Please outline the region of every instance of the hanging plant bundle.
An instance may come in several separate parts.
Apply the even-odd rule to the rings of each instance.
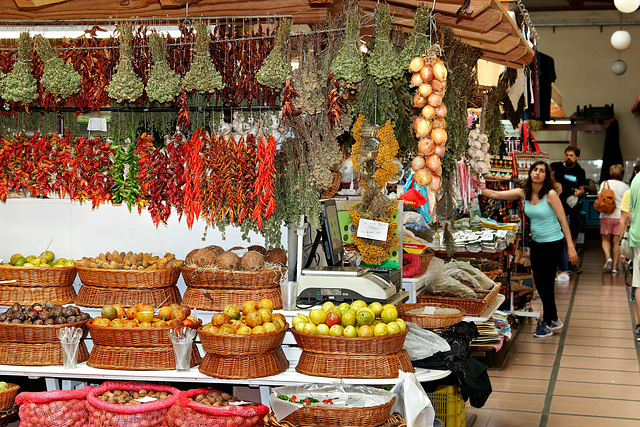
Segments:
[[[423,3],[418,8],[414,16],[414,26],[409,37],[405,43],[402,51],[400,54],[400,62],[403,68],[408,68],[412,59],[417,56],[425,54],[431,45],[428,35],[430,16],[428,5]]]
[[[10,102],[18,102],[24,105],[27,105],[38,98],[37,83],[29,64],[32,47],[32,42],[28,32],[21,32],[17,44],[17,58],[12,70],[3,81],[2,98]]]
[[[361,52],[358,47],[359,34],[357,10],[353,9],[346,14],[345,31],[345,37],[341,48],[331,63],[331,71],[334,75],[334,79],[342,79],[348,84],[354,84],[363,80],[366,74],[364,60]]]
[[[420,110],[420,114],[414,119],[413,126],[418,142],[418,154],[412,161],[415,183],[421,186],[427,186],[434,191],[440,191],[442,171],[441,160],[445,153],[445,145],[447,141],[446,121],[447,109],[443,101],[447,80],[448,71],[444,63],[437,55],[439,47],[435,46],[426,55],[413,58],[409,66],[409,70],[414,73],[411,79],[411,84],[417,87],[413,100],[413,106]]]
[[[215,67],[211,58],[209,49],[210,37],[209,25],[201,20],[196,25],[196,35],[190,70],[186,73],[182,82],[184,90],[188,92],[195,90],[201,93],[213,93],[217,90],[221,90],[225,85],[222,80],[222,76]]]
[[[44,90],[52,94],[55,98],[64,99],[76,94],[80,91],[81,78],[78,72],[75,71],[72,63],[65,63],[64,60],[58,57],[52,47],[49,41],[41,35],[36,35],[34,38],[35,49],[43,61],[43,70],[41,80]]]
[[[391,20],[388,3],[379,3],[376,7],[376,41],[367,63],[369,74],[373,76],[378,84],[382,84],[386,80],[393,78],[400,78],[403,72],[403,68],[395,48],[391,42],[390,36],[391,30]]]
[[[154,63],[153,67],[150,72],[148,81],[145,90],[150,101],[156,101],[162,103],[171,101],[180,94],[180,76],[173,70],[169,66],[167,62],[166,43],[165,39],[156,33],[151,33],[148,37],[149,46]]]
[[[143,93],[144,87],[142,80],[134,71],[131,60],[132,54],[132,43],[133,37],[131,24],[126,23],[119,26],[119,51],[120,55],[118,64],[116,66],[116,72],[113,76],[111,82],[107,85],[105,89],[111,98],[121,104],[126,101],[133,102],[139,98]]]
[[[292,75],[290,69],[290,64],[288,60],[286,46],[289,38],[292,20],[290,19],[283,19],[280,24],[277,31],[273,49],[269,54],[263,63],[261,68],[256,74],[256,78],[259,83],[270,88],[280,88],[284,85],[286,81],[291,79]]]

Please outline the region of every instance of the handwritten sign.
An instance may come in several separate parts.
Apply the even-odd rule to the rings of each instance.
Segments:
[[[385,222],[376,221],[364,219],[360,219],[357,232],[357,237],[370,239],[382,241],[386,241],[387,239],[388,228],[389,224]]]

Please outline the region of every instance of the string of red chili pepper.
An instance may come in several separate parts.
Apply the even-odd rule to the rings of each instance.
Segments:
[[[282,118],[285,119],[299,115],[301,112],[301,110],[296,109],[293,102],[298,95],[295,89],[291,80],[287,80],[284,87],[282,91]]]
[[[216,176],[215,186],[210,187],[213,197],[211,220],[213,224],[213,220],[224,221],[227,213],[227,195],[226,191],[230,185],[230,165],[227,158],[229,155],[227,140],[223,135],[218,135],[213,141],[213,153],[214,159],[212,169],[212,175]]]
[[[168,204],[175,208],[180,221],[184,210],[184,203],[183,188],[185,184],[184,175],[183,177],[186,152],[188,147],[180,133],[176,133],[173,140],[169,141],[166,148],[167,156],[167,180],[165,192],[165,196]]]
[[[247,186],[245,180],[245,172],[248,168],[245,159],[245,142],[244,137],[240,137],[237,141],[233,141],[232,150],[234,160],[235,168],[233,168],[233,180],[235,184],[234,193],[234,199],[233,211],[235,215],[235,223],[239,225],[247,216],[251,214],[251,211],[247,211],[247,206],[252,195],[251,192],[251,185]]]
[[[32,173],[32,184],[30,190],[30,195],[37,196],[47,197],[51,191],[50,178],[52,174],[52,146],[48,136],[44,135],[34,136],[30,142],[30,149],[32,154],[33,162],[35,169]]]
[[[328,116],[332,127],[336,126],[340,126],[341,120],[342,115],[344,110],[344,101],[340,93],[340,87],[338,82],[333,79],[334,73],[330,73],[327,80],[328,85],[333,83],[334,86],[329,93],[328,112]]]
[[[13,145],[11,141],[3,137],[0,143],[0,200],[6,203],[6,199],[11,189],[10,183],[11,177],[14,173],[12,166],[11,165],[13,157]]]
[[[109,143],[101,138],[88,138],[82,136],[74,138],[73,144],[75,151],[75,157],[72,162],[74,175],[71,182],[72,187],[68,190],[71,199],[81,202],[91,200],[93,209],[110,198],[110,190],[113,185],[113,181],[109,173],[111,169],[113,152]]]
[[[244,188],[247,195],[246,198],[245,207],[246,217],[251,218],[256,202],[255,198],[253,196],[253,186],[257,178],[257,170],[255,161],[257,154],[257,147],[255,135],[249,134],[245,140],[242,163],[244,182]]]
[[[151,194],[150,183],[152,176],[153,178],[154,171],[153,158],[155,154],[154,152],[155,148],[153,144],[153,138],[145,133],[144,132],[136,142],[136,148],[133,155],[137,156],[138,169],[137,167],[136,177],[139,183],[140,189],[138,197],[138,210],[141,211],[141,207],[147,204],[155,196]],[[159,198],[156,194],[155,199]]]
[[[275,161],[277,146],[275,139],[271,134],[268,139],[268,144],[265,151],[265,156],[263,160],[264,164],[264,175],[262,178],[264,181],[264,196],[263,198],[266,202],[266,207],[264,212],[263,219],[268,219],[275,212],[275,199],[274,195],[275,187],[275,173],[276,175]]]
[[[200,175],[202,171],[203,161],[200,153],[202,146],[202,140],[198,134],[204,130],[197,129],[191,137],[187,152],[186,161],[186,166],[183,174],[185,182],[184,191],[184,210],[187,220],[188,229],[191,229],[195,219],[199,218],[202,207],[200,180]]]
[[[274,194],[275,184],[274,180],[275,176],[275,164],[276,142],[272,135],[266,139],[260,134],[257,140],[257,148],[256,163],[258,164],[257,171],[257,178],[253,187],[254,193],[255,205],[252,216],[261,231],[262,229],[262,223],[264,219],[268,219],[273,213],[275,209],[275,201]]]
[[[202,171],[200,175],[200,185],[202,193],[202,210],[201,214],[203,218],[209,224],[211,224],[214,201],[217,191],[217,175],[213,172],[214,154],[214,146],[216,142],[216,138],[215,133],[210,137],[205,134],[203,141],[203,145],[201,150],[203,162]]]
[[[177,118],[177,125],[183,129],[191,129],[190,111],[188,101],[188,97],[186,91],[182,88],[179,98],[178,104],[179,108]]]

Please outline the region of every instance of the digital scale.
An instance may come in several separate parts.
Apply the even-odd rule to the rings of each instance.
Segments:
[[[298,293],[297,302],[303,304],[314,304],[329,300],[336,302],[350,302],[356,300],[362,300],[368,303],[374,302],[398,304],[409,297],[406,292],[399,292],[395,284],[366,268],[358,267],[329,267],[325,266],[311,268],[302,270],[298,283]]]

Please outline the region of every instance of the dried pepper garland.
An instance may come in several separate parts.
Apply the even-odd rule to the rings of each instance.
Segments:
[[[270,217],[275,211],[276,202],[274,196],[275,188],[275,184],[274,180],[276,172],[275,164],[276,148],[276,141],[271,134],[267,139],[260,131],[257,138],[257,153],[256,158],[258,162],[257,173],[257,178],[253,187],[253,197],[255,201],[255,207],[252,216],[261,231],[263,229],[262,222]]]
[[[331,67],[331,71],[336,79],[341,79],[348,84],[354,84],[362,81],[366,74],[364,60],[361,52],[358,46],[359,35],[357,10],[353,9],[346,13],[345,34],[343,45],[332,62]]]
[[[188,92],[195,90],[201,93],[212,93],[225,87],[221,75],[214,66],[213,61],[211,60],[209,47],[210,37],[209,25],[204,22],[198,22],[196,25],[196,37],[190,70],[186,73],[182,82],[183,88]]]
[[[404,69],[408,68],[410,63],[414,57],[425,54],[431,45],[429,38],[427,34],[429,29],[430,15],[428,5],[423,3],[418,7],[414,16],[414,25],[412,31],[404,45],[403,49],[399,56],[400,64]]]
[[[203,160],[200,154],[203,145],[203,141],[199,134],[205,132],[199,128],[192,136],[189,142],[186,154],[186,165],[183,175],[185,183],[184,188],[184,212],[187,218],[187,225],[190,230],[195,220],[199,217],[202,211],[202,196],[200,184],[200,175],[203,169]]]
[[[291,19],[283,19],[277,31],[274,46],[260,69],[256,74],[256,78],[259,83],[270,88],[280,88],[292,77],[290,67],[290,63],[287,57],[286,47],[289,37],[292,22]]]
[[[81,78],[78,72],[74,70],[73,63],[66,63],[60,58],[56,54],[49,41],[41,35],[36,35],[34,38],[35,47],[43,62],[43,72],[40,81],[42,83],[44,90],[52,94],[55,98],[64,99],[76,94],[80,91]]]
[[[120,103],[127,101],[134,102],[143,94],[144,89],[144,85],[141,78],[134,71],[131,60],[132,56],[132,43],[133,37],[131,24],[126,23],[119,26],[120,35],[118,39],[119,43],[120,58],[116,68],[116,72],[113,76],[111,82],[104,88],[110,97]]]
[[[150,101],[156,101],[162,103],[171,101],[180,94],[180,76],[169,67],[166,56],[166,40],[156,33],[151,33],[148,37],[149,46],[154,63],[149,75],[145,90]]]
[[[380,84],[391,78],[400,78],[403,74],[403,68],[397,53],[390,39],[391,25],[391,20],[388,3],[379,3],[376,7],[376,38],[375,45],[370,54],[367,64],[369,74],[374,77],[377,83]]]
[[[18,40],[17,57],[12,70],[2,81],[2,98],[10,102],[18,102],[26,106],[38,97],[37,82],[29,65],[32,48],[32,42],[28,32],[21,32]]]

